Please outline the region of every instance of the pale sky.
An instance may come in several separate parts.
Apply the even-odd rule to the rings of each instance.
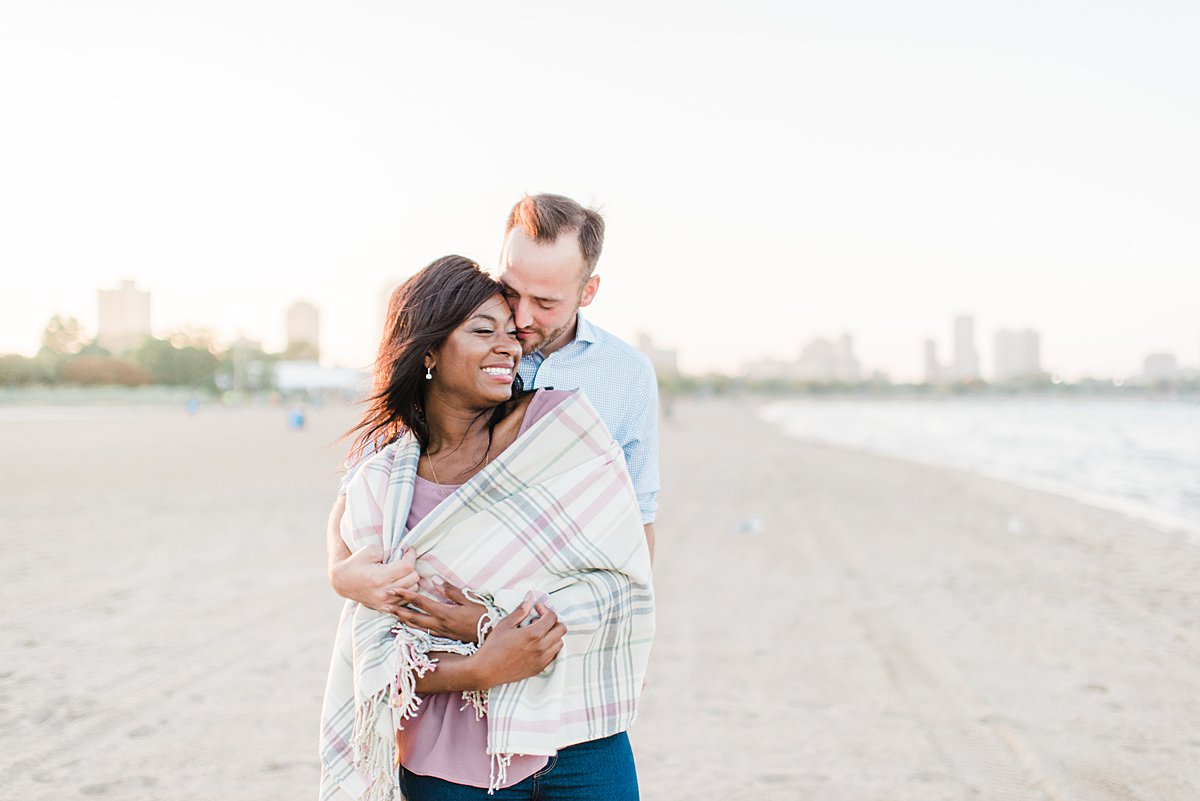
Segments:
[[[70,2],[8,0],[0,6],[0,352],[32,353],[49,314],[74,314],[94,333],[97,289],[131,277],[153,292],[155,328],[161,333],[192,323],[282,346],[283,308],[300,298],[320,306],[326,361],[360,367],[374,356],[383,286],[452,251],[494,265],[508,208],[525,192],[556,191],[602,207],[610,227],[591,319],[628,339],[645,329],[663,346],[679,350],[685,370],[734,369],[745,359],[794,357],[809,338],[852,332],[860,361],[899,380],[920,377],[923,338],[935,336],[947,356],[953,316],[973,312],[987,371],[995,328],[1031,326],[1042,334],[1044,365],[1070,376],[1136,373],[1148,352],[1173,351],[1187,367],[1200,365],[1200,7],[1194,3],[1016,2],[462,3]]]

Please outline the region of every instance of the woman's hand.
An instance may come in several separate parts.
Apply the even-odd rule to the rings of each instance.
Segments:
[[[555,612],[543,603],[534,603],[531,596],[527,595],[525,600],[511,613],[497,623],[478,650],[469,659],[478,689],[485,689],[538,675],[551,663],[561,649],[566,627],[559,621]],[[525,626],[520,625],[532,611],[537,613],[539,619]]]
[[[330,565],[330,581],[336,592],[340,595],[377,611],[394,613],[401,608],[392,592],[399,590],[414,590],[420,578],[414,568],[415,552],[410,548],[396,562],[382,564],[382,549],[375,544],[360,549],[345,559]]]
[[[469,643],[477,643],[479,620],[486,611],[486,607],[467,598],[459,588],[447,582],[438,583],[435,579],[436,588],[450,601],[446,603],[419,594],[413,589],[394,589],[390,591],[391,595],[400,602],[417,608],[398,607],[393,613],[400,621],[415,629],[425,630],[434,635]]]

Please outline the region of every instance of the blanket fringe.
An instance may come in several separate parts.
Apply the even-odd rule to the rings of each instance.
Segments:
[[[459,711],[465,711],[468,707],[472,707],[475,713],[475,718],[477,721],[482,719],[487,715],[489,692],[486,688],[482,690],[477,690],[463,691],[462,696],[464,702]]]
[[[477,635],[476,642],[481,646],[488,634],[506,613],[495,605],[493,595],[476,591],[465,587],[462,592],[466,598],[485,607],[485,612],[480,616],[477,626]]]
[[[415,716],[419,710],[421,700],[416,691],[416,682],[436,667],[436,660],[429,656],[428,643],[421,643],[404,636],[397,636],[395,640],[398,658],[398,666],[396,679],[392,686],[392,692],[389,699],[391,707],[399,714],[400,720],[406,720]]]
[[[378,734],[378,726],[391,688],[385,687],[361,703],[356,714],[352,740],[356,766],[367,780],[367,787],[363,797],[363,801],[393,801],[398,795],[398,778],[393,768],[395,743]]]
[[[514,754],[495,753],[491,755],[490,780],[488,790],[488,795],[491,795],[507,783],[507,770]]]
[[[435,667],[436,661],[428,655],[428,642],[419,642],[404,636],[396,636],[395,645],[398,662],[396,676],[394,680],[361,703],[357,711],[352,737],[356,767],[364,774],[368,785],[362,801],[394,801],[400,797],[396,767],[395,728],[401,728],[400,721],[415,717],[422,701],[416,692],[416,681]],[[380,731],[383,715],[391,711],[389,724]]]

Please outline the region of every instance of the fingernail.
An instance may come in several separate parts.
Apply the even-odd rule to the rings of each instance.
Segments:
[[[430,579],[435,585],[441,586],[445,584],[444,578],[435,575]]]

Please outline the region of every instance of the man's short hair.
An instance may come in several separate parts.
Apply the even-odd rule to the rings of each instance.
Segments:
[[[605,228],[605,223],[598,211],[584,207],[572,199],[556,194],[525,195],[511,210],[505,231],[506,235],[518,226],[532,241],[544,244],[554,243],[563,233],[576,233],[585,265],[582,281],[591,277],[602,251]]]

